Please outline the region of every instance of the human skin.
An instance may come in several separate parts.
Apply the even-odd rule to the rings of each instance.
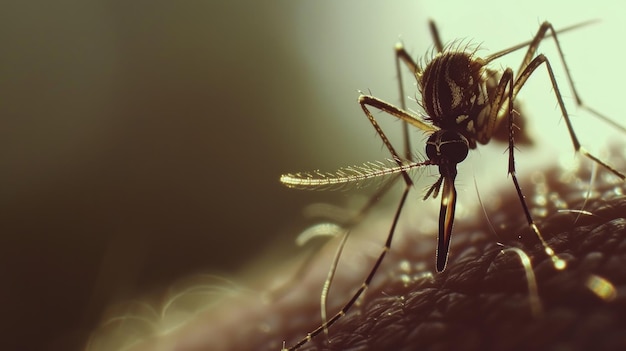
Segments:
[[[592,192],[586,191],[590,179],[589,162],[584,162],[579,171],[569,173],[556,167],[537,174],[523,184],[527,198],[546,241],[567,264],[567,269],[557,270],[525,222],[519,202],[510,184],[502,184],[500,206],[475,206],[466,220],[456,222],[448,266],[443,273],[434,273],[435,238],[422,234],[416,226],[401,226],[388,256],[365,295],[341,318],[329,328],[328,338],[322,332],[299,349],[306,350],[623,350],[626,346],[626,269],[626,199],[624,182],[600,169],[592,184]],[[331,242],[325,250],[320,251],[302,277],[288,283],[286,293],[272,299],[264,299],[265,292],[235,294],[194,317],[177,329],[137,342],[131,350],[281,350],[283,340],[290,347],[320,324],[319,293],[336,245]],[[344,254],[329,299],[329,317],[358,289],[381,247],[367,236],[388,227],[389,218],[371,219],[371,224],[356,226],[350,238],[354,245]],[[528,279],[518,255],[502,249],[509,246],[520,247],[530,258],[538,289],[540,305],[532,302]],[[606,281],[609,295],[593,291],[588,281]],[[548,200],[541,205],[533,204],[541,193]],[[280,268],[266,271],[268,281]],[[618,158],[617,169],[624,169],[623,158]]]

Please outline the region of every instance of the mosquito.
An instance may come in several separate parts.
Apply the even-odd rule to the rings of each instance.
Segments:
[[[396,45],[395,52],[402,106],[396,106],[371,95],[361,94],[357,101],[391,155],[388,163],[371,163],[343,168],[333,173],[313,172],[281,175],[280,181],[288,187],[303,189],[337,188],[350,183],[363,183],[376,178],[394,175],[396,179],[402,178],[405,185],[383,248],[376,261],[360,287],[338,312],[315,329],[287,350],[295,350],[332,325],[345,314],[367,289],[390,248],[395,230],[409,191],[414,184],[408,172],[430,166],[438,167],[439,177],[427,190],[423,199],[434,198],[441,194],[436,257],[436,270],[441,273],[446,267],[455,214],[457,195],[455,184],[458,164],[465,160],[470,150],[497,138],[497,133],[504,129],[508,146],[508,171],[518,195],[528,225],[537,237],[556,269],[564,269],[566,264],[545,241],[531,214],[518,181],[515,165],[515,118],[519,115],[513,107],[516,97],[529,78],[539,67],[544,66],[550,79],[552,88],[575,151],[590,159],[624,181],[625,175],[589,152],[580,143],[572,125],[550,62],[545,55],[537,53],[539,45],[546,38],[553,38],[576,104],[597,117],[625,131],[623,127],[583,103],[576,90],[563,54],[557,35],[589,24],[595,21],[584,22],[556,31],[550,22],[542,23],[532,40],[514,46],[483,58],[476,56],[477,48],[452,44],[444,47],[435,23],[430,20],[429,25],[436,53],[425,65],[418,64],[400,43]],[[406,155],[402,159],[369,109],[376,109],[403,121]],[[426,114],[424,118],[406,109],[400,73],[401,64],[414,74],[421,99],[418,103]],[[425,147],[426,159],[420,162],[412,160],[408,138],[408,125],[418,128],[428,136]],[[495,60],[524,47],[528,48],[516,75],[511,68],[495,69],[487,66]]]

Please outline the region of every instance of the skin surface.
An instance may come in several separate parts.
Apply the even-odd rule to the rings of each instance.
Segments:
[[[485,203],[484,208],[497,234],[496,238],[479,205],[465,219],[458,221],[453,236],[448,267],[443,273],[435,274],[434,237],[426,237],[413,225],[400,226],[400,233],[366,295],[343,317],[330,328],[328,341],[322,333],[303,346],[301,350],[424,350],[589,350],[619,350],[626,347],[626,297],[626,272],[623,268],[626,258],[626,188],[623,183],[603,170],[598,171],[584,208],[585,213],[559,210],[582,209],[590,178],[588,162],[583,162],[578,171],[568,172],[555,168],[534,175],[523,184],[527,198],[546,241],[569,266],[564,270],[557,271],[525,223],[518,200],[509,184],[498,190],[501,206],[496,200]],[[337,242],[331,242],[312,262],[308,271],[282,295],[270,301],[264,301],[262,293],[245,292],[231,295],[177,328],[146,339],[135,336],[133,350],[281,350],[283,340],[290,346],[320,324],[319,293]],[[356,227],[343,254],[328,304],[329,317],[339,309],[357,288],[371,266],[382,239],[370,240],[367,231],[380,232],[389,227],[387,219],[373,219]],[[529,297],[528,281],[519,257],[511,252],[503,254],[499,243],[520,248],[530,257],[539,292],[539,313],[534,315]],[[585,284],[591,277],[602,278],[615,289],[612,296],[602,298]],[[92,350],[98,350],[113,338],[94,338]],[[613,162],[618,169],[624,169],[623,157],[614,157]]]

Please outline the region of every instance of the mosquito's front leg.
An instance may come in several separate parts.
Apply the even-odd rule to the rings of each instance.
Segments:
[[[308,338],[300,341],[305,342],[311,337],[322,331],[328,336],[328,327],[344,314],[366,289],[383,259],[390,247],[400,213],[409,190],[413,183],[407,172],[403,170],[401,173],[405,183],[405,189],[386,243],[380,256],[375,265],[362,286],[351,300],[346,304],[342,310],[329,320],[326,317],[326,302],[330,286],[334,277],[335,271],[344,246],[349,234],[349,229],[345,234],[339,247],[335,255],[327,278],[324,284],[323,290],[320,300],[322,323],[320,327],[314,331],[310,333]],[[423,130],[430,130],[432,127],[420,121],[416,117],[405,111],[372,96],[360,95],[359,102],[364,112],[392,155],[392,157],[399,166],[404,165],[402,160],[376,120],[367,107],[367,105],[388,113],[403,120],[405,126],[409,123],[419,126]],[[374,196],[359,213],[359,217],[377,202],[378,196]],[[408,145],[408,134],[405,137],[405,145]],[[385,187],[382,193],[385,193],[390,187]],[[406,154],[411,155],[408,149]],[[294,348],[300,347],[298,343]]]

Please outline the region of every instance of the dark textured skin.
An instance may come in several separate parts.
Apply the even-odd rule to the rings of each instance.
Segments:
[[[433,281],[423,281],[407,287],[391,277],[377,289],[370,289],[361,306],[356,307],[332,326],[328,344],[323,334],[304,345],[303,350],[600,350],[626,350],[626,196],[616,194],[615,188],[626,189],[618,179],[601,170],[595,188],[597,192],[584,209],[594,214],[580,216],[576,213],[557,213],[553,203],[547,203],[548,217],[536,220],[548,242],[568,264],[567,270],[557,271],[531,231],[527,229],[515,195],[511,192],[506,193],[509,212],[500,213],[499,221],[512,228],[499,233],[522,233],[522,237],[500,237],[498,241],[522,248],[531,258],[544,311],[540,317],[533,317],[529,304],[527,282],[518,256],[510,253],[500,254],[501,248],[484,223],[472,226],[457,225],[448,267],[443,273],[435,274]],[[546,176],[549,189],[563,194],[570,208],[581,208],[584,192],[574,190],[576,186],[555,181],[560,171],[551,169]],[[613,283],[619,295],[608,303],[592,293],[584,284],[591,273],[600,276]],[[433,272],[434,257],[410,252],[411,244],[403,243],[393,257],[425,262]],[[304,335],[302,331],[287,329],[281,334],[289,343]],[[527,198],[531,198],[533,187],[527,184]],[[320,319],[314,308],[310,319]],[[587,180],[588,173],[581,176]]]
[[[557,271],[532,232],[528,229],[512,186],[506,183],[502,191],[505,211],[486,208],[499,237],[494,235],[481,211],[470,216],[476,220],[456,221],[448,266],[443,273],[433,273],[432,279],[418,279],[404,284],[400,276],[435,271],[435,238],[412,235],[410,228],[402,239],[396,240],[370,288],[359,302],[329,330],[329,344],[323,333],[304,345],[301,350],[620,350],[626,349],[626,207],[626,187],[623,182],[603,170],[599,170],[594,189],[584,208],[593,215],[557,211],[556,201],[549,201],[545,206],[547,217],[536,217],[537,223],[547,241],[568,266],[565,270]],[[290,346],[320,324],[319,293],[330,257],[320,254],[320,259],[313,263],[309,274],[318,276],[313,283],[306,277],[293,285],[285,295],[265,303],[259,294],[247,293],[207,311],[177,330],[138,344],[129,350],[281,350],[283,340]],[[590,177],[586,170],[564,182],[556,181],[563,174],[558,168],[545,172],[546,187],[572,208],[579,209],[586,195],[582,190]],[[498,242],[522,248],[531,258],[543,311],[539,317],[531,313],[527,281],[518,256],[511,253],[502,254]],[[370,265],[366,263],[363,271],[353,273],[348,283],[339,274],[329,300],[329,317],[356,291]],[[597,297],[583,284],[592,273],[611,282],[617,291],[617,297],[609,302]],[[530,200],[538,187],[526,182],[523,186]],[[400,268],[400,261],[409,261],[411,268]],[[615,163],[616,168],[624,170],[624,162]],[[590,162],[585,161],[580,169],[588,169]]]
[[[568,263],[568,269],[557,272],[537,244],[525,250],[533,259],[533,264],[545,313],[539,318],[533,318],[529,305],[526,282],[517,255],[499,255],[501,249],[490,236],[473,236],[472,243],[457,231],[449,269],[435,276],[434,282],[406,288],[397,283],[384,287],[385,294],[370,291],[363,307],[349,314],[337,323],[332,330],[329,345],[324,345],[323,335],[302,349],[308,350],[317,349],[340,350],[350,349],[369,350],[580,350],[622,350],[626,348],[626,298],[622,295],[609,304],[593,295],[583,284],[590,273],[604,277],[615,285],[620,295],[626,293],[626,274],[624,268],[626,261],[626,198],[622,196],[590,205],[589,210],[601,217],[579,221],[584,225],[572,227],[563,216],[552,216],[544,223],[554,228],[549,243]]]

